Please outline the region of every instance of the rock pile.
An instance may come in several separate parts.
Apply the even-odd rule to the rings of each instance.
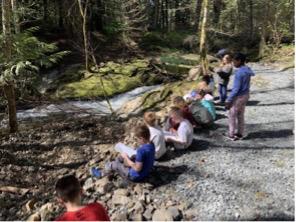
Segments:
[[[90,202],[97,201],[103,204],[107,209],[112,220],[126,220],[141,221],[145,220],[164,221],[180,220],[185,218],[182,212],[185,209],[183,204],[171,201],[168,195],[166,200],[163,200],[163,204],[158,205],[158,200],[155,196],[154,188],[152,184],[146,183],[137,184],[127,181],[126,181],[116,176],[112,178],[105,177],[100,179],[96,179],[89,177],[85,180],[83,187],[85,198],[85,202]],[[25,206],[31,214],[27,219],[31,221],[46,220],[52,220],[61,212],[57,205],[51,202],[42,205],[38,208],[34,208],[35,200],[30,200]],[[184,215],[188,217],[188,212]]]

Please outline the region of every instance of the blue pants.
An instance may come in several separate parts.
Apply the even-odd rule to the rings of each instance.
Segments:
[[[227,85],[219,84],[219,91],[220,97],[220,101],[224,103],[226,101],[227,97]]]

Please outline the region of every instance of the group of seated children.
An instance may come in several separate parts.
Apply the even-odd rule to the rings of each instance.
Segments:
[[[182,112],[178,107],[172,107],[169,113],[169,118],[177,125],[176,129],[170,128],[169,131],[163,131],[157,124],[157,119],[154,112],[146,112],[144,115],[144,120],[145,124],[138,125],[134,127],[134,135],[139,145],[138,149],[133,149],[120,143],[115,146],[115,149],[120,152],[120,156],[113,161],[105,163],[105,169],[101,169],[94,167],[91,168],[91,175],[98,178],[107,176],[113,173],[117,173],[124,178],[134,182],[140,182],[147,178],[153,167],[155,159],[160,159],[167,152],[166,142],[170,142],[178,149],[186,149],[191,145],[193,138],[193,128],[189,121],[183,117]],[[59,202],[63,204],[66,208],[67,212],[56,219],[56,221],[75,221],[77,220],[82,221],[86,220],[99,221],[108,221],[110,220],[104,208],[98,203],[93,203],[86,205],[82,205],[81,197],[82,195],[82,189],[79,182],[75,176],[71,175],[59,179],[56,184],[56,191]]]
[[[183,97],[179,96],[175,97],[166,122],[163,130],[158,124],[155,112],[146,112],[144,115],[144,124],[138,125],[134,127],[134,134],[138,144],[138,149],[133,149],[121,143],[116,144],[115,150],[121,153],[114,161],[107,162],[104,169],[100,169],[96,167],[92,167],[90,171],[92,176],[99,178],[109,175],[116,172],[122,177],[134,182],[139,182],[145,180],[148,176],[152,169],[155,161],[160,159],[167,153],[167,145],[171,144],[177,149],[186,149],[192,144],[193,138],[193,132],[195,128],[206,128],[212,125],[216,118],[216,112],[214,104],[214,99],[212,95],[211,83],[212,81],[209,76],[205,76],[203,80],[197,85],[197,89],[192,91]],[[58,180],[56,184],[56,191],[59,201],[65,205],[67,212],[55,220],[61,221],[70,220],[79,220],[108,221],[110,220],[105,209],[99,203],[94,203],[83,206],[81,203],[81,198],[82,190],[79,182],[75,176],[67,176]],[[218,75],[219,90],[221,103],[226,102],[227,92],[227,86],[232,69],[231,62],[231,56],[225,55],[219,68],[215,70]]]

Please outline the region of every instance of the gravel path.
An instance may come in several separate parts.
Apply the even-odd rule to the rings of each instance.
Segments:
[[[179,175],[171,181],[169,187],[163,187],[161,195],[169,195],[176,191],[176,198],[190,206],[196,220],[294,220],[294,137],[293,133],[294,125],[294,70],[292,69],[280,72],[269,67],[258,64],[250,64],[256,75],[252,81],[251,97],[246,110],[246,128],[247,138],[242,141],[227,141],[222,135],[227,129],[227,119],[223,110],[218,111],[221,117],[216,123],[218,127],[216,130],[196,135],[198,145],[175,158],[158,164],[182,169]],[[158,189],[154,195],[160,195]]]
[[[107,182],[112,185],[112,191],[103,191],[104,195],[101,195],[94,182],[89,176],[88,171],[89,167],[115,157],[112,153],[114,143],[123,140],[125,128],[134,121],[124,123],[104,117],[97,119],[88,118],[56,117],[44,125],[37,123],[23,124],[20,134],[3,136],[0,143],[0,185],[7,185],[30,188],[30,193],[21,196],[12,193],[0,192],[0,220],[24,220],[34,212],[40,213],[41,217],[48,220],[55,218],[61,209],[56,205],[52,190],[57,177],[65,174],[74,173],[86,183],[85,187],[89,186],[90,190],[87,194],[86,202],[98,200],[108,207],[109,213],[114,218],[125,220],[128,217],[115,217],[121,214],[121,210],[129,211],[129,220],[139,220],[143,216],[150,221],[152,217],[147,211],[157,209],[175,206],[182,211],[183,217],[177,212],[177,217],[189,220],[294,220],[294,137],[293,133],[294,123],[294,73],[292,69],[281,72],[257,63],[251,65],[256,74],[252,81],[251,97],[246,112],[246,131],[248,136],[245,140],[232,142],[227,140],[221,135],[227,131],[227,121],[226,114],[222,109],[218,110],[217,129],[206,132],[200,132],[195,135],[196,143],[188,151],[171,153],[166,161],[158,162],[151,178],[152,188],[146,193],[147,184],[127,186],[131,194],[128,198],[129,204],[114,205],[115,191],[124,186],[115,178]],[[49,204],[54,204],[51,208],[46,210],[54,215],[44,216],[40,210]],[[38,202],[28,210],[26,206],[29,201],[34,199]],[[160,211],[159,218],[164,219],[164,211]],[[136,217],[132,217],[135,207]],[[109,186],[97,186],[104,189]],[[172,213],[176,213],[175,209],[171,209]],[[149,193],[149,198],[144,196]],[[143,205],[143,194],[145,200]]]

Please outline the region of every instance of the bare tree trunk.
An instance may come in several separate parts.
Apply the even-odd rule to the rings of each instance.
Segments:
[[[196,0],[196,4],[195,17],[195,26],[198,30],[199,28],[200,20],[201,12],[202,4],[202,0]]]
[[[165,1],[161,0],[160,4],[161,2],[161,29],[164,30],[165,28],[165,13],[164,2]]]
[[[63,29],[64,26],[63,21],[63,1],[57,1],[58,8],[58,12],[59,18],[58,16],[59,21],[58,19],[58,24],[60,29]]]
[[[200,37],[200,58],[203,74],[204,75],[207,73],[208,69],[207,53],[206,44],[207,32],[206,34],[207,22],[208,4],[208,0],[203,0],[202,10],[203,12],[203,18],[201,26]]]
[[[269,6],[269,1],[267,1],[267,4],[266,4],[263,12],[264,14],[261,25],[260,29],[261,28],[260,32],[261,36],[259,46],[259,52],[258,54],[259,58],[263,57],[265,53],[266,43],[267,26],[267,17],[269,13],[270,5]]]
[[[43,0],[43,20],[46,21],[48,20],[48,1],[47,0]]]
[[[18,128],[16,112],[16,108],[15,93],[14,87],[13,83],[9,83],[4,86],[4,90],[5,96],[8,102],[8,106],[9,122],[10,132],[12,133],[17,132]]]
[[[216,25],[217,23],[218,25],[219,21],[222,8],[222,0],[214,0],[213,5],[214,18],[213,21]]]
[[[155,6],[154,13],[154,20],[153,25],[154,29],[158,28],[159,20],[159,0],[155,0],[155,4],[154,8]]]
[[[15,31],[15,33],[20,33],[20,22],[18,9],[17,0],[11,0],[12,10],[13,16],[13,20]]]
[[[253,39],[253,0],[249,0],[249,6],[250,12],[249,19],[250,23],[249,25],[250,27],[248,28],[250,29],[249,33],[250,31],[249,36],[252,41]]]
[[[169,17],[168,19],[169,15],[169,9],[168,0],[165,0],[165,19],[166,29],[168,29],[169,25]]]
[[[77,0],[78,2],[79,8],[83,22],[83,34],[84,44],[85,62],[85,67],[88,72],[89,70],[89,43],[88,39],[87,24],[87,16],[88,6],[89,0],[85,0],[85,3],[83,7],[82,2],[81,0]]]
[[[12,9],[11,0],[2,0],[2,23],[3,27],[4,45],[3,49],[5,53],[5,61],[6,63],[10,62],[10,61],[12,57],[12,43],[11,38],[12,40],[11,31],[11,21]],[[18,129],[16,111],[15,95],[14,90],[14,83],[12,82],[6,82],[4,86],[4,91],[6,98],[8,102],[8,108],[9,120],[10,132],[13,133],[17,131]]]

